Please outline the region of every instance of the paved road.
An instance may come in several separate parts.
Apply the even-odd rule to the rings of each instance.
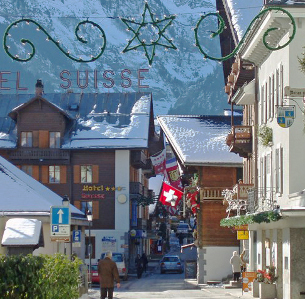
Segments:
[[[120,289],[115,289],[114,294],[114,298],[119,299],[173,299],[171,298],[180,299],[186,299],[209,298],[213,299],[220,298],[218,299],[247,298],[253,298],[250,294],[242,294],[241,289],[233,290],[224,289],[222,286],[214,287],[204,286],[198,287],[194,281],[189,281],[184,279],[184,274],[160,274],[157,269],[152,273],[145,274],[140,280],[133,276],[127,281],[122,281]],[[99,286],[97,286],[89,290],[89,299],[96,299],[100,298]]]

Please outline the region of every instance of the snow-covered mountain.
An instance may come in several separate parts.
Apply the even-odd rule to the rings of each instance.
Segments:
[[[174,22],[164,33],[167,37],[173,39],[173,43],[178,49],[165,51],[165,47],[156,46],[156,55],[150,68],[142,48],[122,54],[122,51],[133,36],[132,31],[126,31],[126,26],[119,17],[133,19],[141,24],[144,2],[139,0],[27,0],[1,0],[0,13],[0,33],[2,37],[6,29],[12,22],[24,18],[29,18],[35,21],[47,31],[65,50],[69,50],[74,57],[88,58],[99,53],[99,47],[103,45],[103,41],[98,30],[90,25],[81,26],[80,34],[89,41],[85,45],[76,39],[75,28],[80,21],[88,20],[97,23],[105,32],[107,42],[105,50],[100,58],[91,63],[79,63],[69,59],[50,41],[46,41],[46,35],[33,24],[19,23],[17,27],[12,27],[8,38],[9,52],[22,58],[26,58],[31,49],[29,45],[21,45],[20,38],[27,38],[34,44],[36,51],[35,56],[28,62],[14,61],[0,48],[0,71],[9,73],[2,73],[1,92],[16,93],[16,84],[27,89],[17,91],[21,93],[33,93],[36,79],[42,79],[45,86],[45,92],[68,92],[61,85],[76,92],[82,91],[77,84],[77,71],[79,71],[79,79],[85,79],[88,70],[88,86],[82,89],[83,93],[92,92],[114,92],[151,91],[153,94],[155,114],[221,114],[224,108],[228,108],[226,95],[223,88],[224,84],[221,64],[210,60],[204,60],[203,56],[195,46],[194,29],[202,13],[216,12],[215,0],[150,0],[148,4],[155,18],[163,19],[165,15],[176,15]],[[201,46],[215,55],[220,52],[219,39],[210,40],[209,36],[216,28],[216,18],[209,18],[199,28]],[[158,32],[148,25],[146,29],[141,31],[143,39],[148,40],[156,38]],[[146,70],[139,73],[144,79],[138,80],[138,72],[141,68]],[[138,83],[149,86],[149,88],[140,89]],[[86,86],[86,80],[79,80],[80,85]],[[126,70],[123,75],[132,81],[122,78],[122,70]],[[129,87],[123,89],[121,82]],[[103,75],[114,80],[106,80]],[[107,69],[112,72],[104,73]],[[10,88],[4,91],[3,87]],[[152,21],[149,17],[146,21]]]

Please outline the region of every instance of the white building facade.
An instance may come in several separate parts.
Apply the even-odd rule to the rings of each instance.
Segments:
[[[249,259],[248,271],[264,269],[269,266],[275,266],[278,278],[277,283],[277,298],[300,298],[305,290],[305,274],[304,270],[305,262],[305,188],[304,184],[305,168],[304,101],[304,93],[299,97],[288,91],[301,91],[296,89],[304,89],[304,82],[305,76],[300,69],[299,59],[304,51],[305,21],[305,5],[295,5],[280,6],[286,11],[276,10],[274,6],[264,7],[268,10],[254,25],[239,53],[240,57],[243,61],[251,62],[256,70],[254,95],[255,103],[246,103],[241,100],[245,94],[241,93],[234,98],[235,103],[241,103],[246,104],[244,111],[255,111],[250,115],[253,121],[253,135],[252,172],[245,174],[251,176],[254,183],[254,193],[249,195],[248,204],[252,206],[252,213],[278,211],[283,218],[277,221],[250,224]],[[266,126],[273,136],[263,145],[258,133]],[[266,34],[266,44],[274,48],[285,45],[291,38],[291,42],[281,49],[273,51],[264,46],[263,40],[264,34],[271,28],[279,28]],[[287,128],[280,126],[277,119],[281,116],[288,117]],[[291,114],[282,115],[279,109],[288,109]],[[291,14],[293,21],[286,12]]]

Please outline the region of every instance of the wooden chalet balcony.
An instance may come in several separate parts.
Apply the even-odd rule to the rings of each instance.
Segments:
[[[230,132],[227,137],[226,142],[227,144],[230,148],[230,152],[233,152],[239,154],[239,156],[244,157],[248,157],[248,154],[252,153],[252,127],[250,126],[233,126]]]
[[[200,193],[200,197],[204,200],[223,200],[224,198],[224,196],[222,194],[223,190],[227,188],[224,187],[204,187],[200,189],[201,195]]]
[[[130,162],[133,167],[137,169],[141,169],[139,168],[146,169],[152,169],[152,166],[151,159],[148,159],[144,151],[132,151],[131,154]]]
[[[143,195],[143,185],[139,182],[130,182],[130,188],[129,193],[132,194],[139,195]]]
[[[48,161],[52,160],[53,161],[59,160],[67,162],[71,161],[70,160],[70,152],[67,150],[48,148],[20,148],[10,152],[9,157],[10,160],[27,160],[38,161],[42,162],[46,160]]]

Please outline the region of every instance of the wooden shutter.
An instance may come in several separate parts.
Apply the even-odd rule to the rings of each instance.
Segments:
[[[97,165],[93,165],[92,168],[92,183],[99,183],[99,166]]]
[[[39,148],[48,148],[49,146],[49,133],[48,131],[44,131],[40,130],[39,133]]]
[[[61,165],[60,168],[60,183],[63,184],[67,183],[67,167],[65,165]]]
[[[80,183],[80,165],[74,165],[74,183]]]
[[[92,204],[92,209],[93,219],[99,219],[99,202],[97,201],[93,201]]]
[[[21,165],[14,165],[18,168],[21,169]]]
[[[33,147],[38,148],[39,146],[39,131],[33,131]]]
[[[39,181],[39,166],[37,165],[33,165],[32,167],[33,173],[32,171],[32,176],[35,180]]]
[[[49,167],[47,165],[43,165],[42,168],[42,176],[41,180],[43,184],[49,183]]]
[[[74,201],[73,205],[78,209],[81,210],[81,201]]]

